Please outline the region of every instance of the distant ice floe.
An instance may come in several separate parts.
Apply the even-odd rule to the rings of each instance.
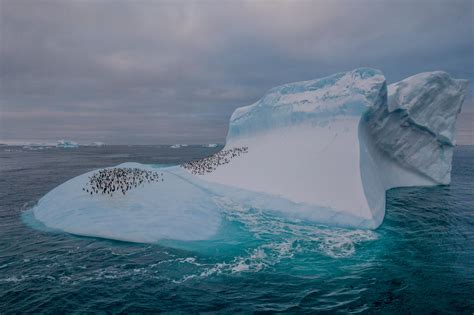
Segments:
[[[0,144],[0,147],[5,147],[4,152],[11,152],[30,151],[34,151],[50,149],[56,147],[56,143],[44,142],[32,142],[18,141],[20,142],[16,142],[5,144]]]
[[[45,143],[33,143],[22,146],[23,151],[24,150],[28,150],[31,151],[42,150],[51,148],[52,146],[49,145]]]
[[[32,210],[34,217],[48,227],[75,234],[138,242],[156,242],[162,240],[209,240],[218,233],[223,217],[229,216],[229,208],[222,205],[223,198],[233,205],[256,209],[294,220],[304,220],[331,226],[365,229],[375,229],[382,223],[385,213],[385,191],[393,187],[449,184],[456,120],[464,99],[467,81],[454,79],[444,72],[438,71],[419,74],[388,86],[382,72],[368,68],[361,68],[320,79],[287,84],[271,89],[255,104],[236,109],[231,117],[225,146],[222,152],[198,162],[188,163],[185,167],[175,166],[156,168],[135,163],[121,164],[121,168],[130,167],[163,172],[163,181],[146,184],[121,195],[87,194],[82,189],[94,172],[73,178],[46,194]],[[330,249],[334,245],[328,238],[320,245]],[[184,144],[175,144],[170,148],[181,148]],[[231,268],[247,268],[239,263]]]
[[[187,144],[174,144],[170,146],[170,148],[177,149],[182,147],[186,147],[189,145]]]
[[[89,143],[89,146],[94,147],[101,147],[105,146],[105,143],[104,142],[96,141],[94,143],[93,141],[90,145]]]
[[[69,140],[58,140],[56,147],[61,148],[78,148],[79,146],[80,145],[76,142]]]

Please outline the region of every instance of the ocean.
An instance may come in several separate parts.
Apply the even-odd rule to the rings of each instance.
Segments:
[[[472,314],[474,310],[474,146],[459,146],[455,148],[451,186],[399,188],[388,191],[385,220],[381,227],[375,231],[333,228],[299,220],[291,220],[266,211],[235,204],[222,204],[222,226],[217,236],[210,241],[178,242],[169,241],[156,244],[141,244],[115,241],[47,231],[33,227],[28,212],[44,194],[69,179],[91,170],[130,161],[151,164],[176,164],[210,155],[220,149],[191,146],[174,149],[164,146],[117,146],[39,149],[15,146],[0,146],[0,313],[81,313],[88,312],[135,313],[152,312],[271,313],[275,312],[294,313],[441,313]]]

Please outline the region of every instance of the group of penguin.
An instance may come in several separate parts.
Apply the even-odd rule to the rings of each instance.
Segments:
[[[113,194],[124,194],[131,189],[136,188],[146,183],[164,181],[163,174],[157,172],[135,168],[106,168],[98,171],[88,178],[89,180],[83,190],[85,192],[91,195],[96,194],[101,194],[113,196]]]
[[[163,173],[137,168],[108,168],[99,170],[92,175],[88,177],[88,181],[82,189],[84,192],[91,195],[98,194],[113,196],[115,194],[120,194],[125,195],[130,190],[142,186],[147,183],[164,181]],[[185,163],[180,165],[195,175],[203,175],[212,172],[220,166],[229,163],[232,159],[248,152],[248,147],[237,147],[224,150],[203,159]]]
[[[229,163],[232,159],[248,152],[248,147],[234,147],[234,148],[223,150],[206,158],[182,164],[181,166],[189,171],[193,174],[198,175],[202,175],[213,172],[215,170],[220,166]]]

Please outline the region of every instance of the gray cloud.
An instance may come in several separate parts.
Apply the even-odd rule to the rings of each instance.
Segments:
[[[229,116],[236,107],[253,103],[269,88],[288,82],[310,79],[363,66],[382,69],[390,83],[416,73],[440,69],[474,82],[472,14],[472,1],[342,1],[258,2],[230,1],[226,2],[114,1],[65,1],[1,0],[0,5],[0,64],[1,68],[0,103],[0,140],[51,140],[65,137],[84,142],[98,140],[112,143],[224,142]],[[465,104],[465,112],[473,112],[472,91]]]

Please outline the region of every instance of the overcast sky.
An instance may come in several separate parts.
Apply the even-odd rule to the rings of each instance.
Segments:
[[[289,82],[312,79],[363,66],[383,70],[389,84],[423,71],[445,70],[455,77],[471,80],[459,127],[461,143],[473,141],[474,104],[472,95],[474,78],[473,1],[448,0],[444,1],[354,1],[256,1],[252,2],[232,1],[91,1],[0,0],[0,141],[52,141],[64,138],[80,142],[101,141],[111,144],[224,143],[228,120],[234,108],[255,102],[271,87]]]

